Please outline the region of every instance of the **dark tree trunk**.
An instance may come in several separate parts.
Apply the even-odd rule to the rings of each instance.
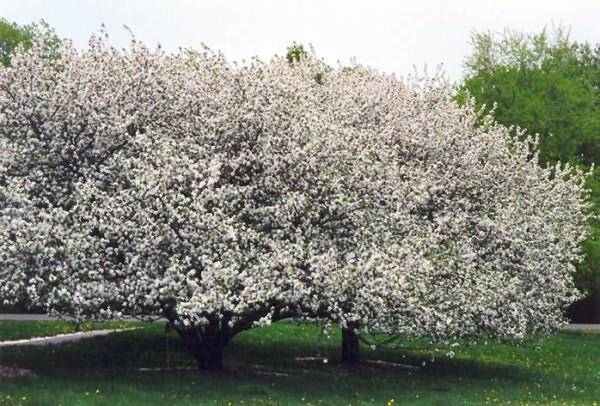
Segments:
[[[291,310],[284,304],[278,305],[285,310],[277,309],[273,312],[272,305],[246,313],[232,326],[227,322],[231,319],[223,319],[216,316],[209,318],[209,323],[202,326],[191,326],[185,329],[181,324],[181,319],[175,310],[176,301],[172,300],[164,303],[162,307],[163,314],[168,321],[171,328],[176,330],[184,346],[194,357],[200,370],[222,370],[224,350],[229,341],[237,334],[252,327],[254,322],[272,312],[272,320],[276,321],[291,317],[297,314],[296,310]]]
[[[200,370],[223,370],[223,361],[224,349],[231,337],[223,332],[212,326],[208,325],[199,330],[194,328],[186,329],[182,329],[176,328],[184,346],[194,357]]]
[[[355,330],[359,327],[357,323],[349,323],[347,328],[342,328],[342,362],[348,364],[355,364],[360,362],[360,358],[359,341],[358,336]]]

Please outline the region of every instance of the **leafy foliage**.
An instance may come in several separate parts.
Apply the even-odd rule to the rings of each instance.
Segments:
[[[286,58],[289,64],[295,63],[299,63],[303,59],[309,56],[307,52],[302,44],[294,43],[287,48]]]
[[[33,34],[31,26],[20,26],[15,23],[9,23],[6,19],[0,18],[0,63],[5,66],[9,65],[11,57],[16,47],[20,45],[26,48],[30,47]]]

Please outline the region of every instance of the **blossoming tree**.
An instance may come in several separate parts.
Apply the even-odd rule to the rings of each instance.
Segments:
[[[527,143],[507,138],[507,130],[488,120],[480,127],[474,109],[456,107],[446,86],[436,78],[415,86],[364,68],[332,69],[310,55],[292,62],[276,57],[267,64],[256,60],[242,66],[227,63],[221,53],[150,50],[135,40],[129,49],[112,49],[103,35],[92,37],[87,49],[79,52],[64,40],[50,57],[41,34],[29,50],[18,50],[10,66],[0,71],[0,300],[23,300],[46,307],[50,313],[82,319],[125,315],[166,318],[203,369],[221,369],[224,347],[234,335],[253,326],[296,316],[323,318],[339,323],[351,338],[355,328],[436,338],[484,332],[499,337],[517,338],[529,331],[549,331],[561,325],[561,310],[575,295],[570,277],[585,230],[583,175],[570,167],[538,168]],[[348,348],[356,360],[356,342]]]

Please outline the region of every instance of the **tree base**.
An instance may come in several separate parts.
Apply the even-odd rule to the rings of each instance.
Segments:
[[[221,332],[206,325],[202,332],[195,329],[176,329],[184,346],[194,357],[197,363],[198,369],[202,371],[218,371],[222,370],[224,366],[223,361],[224,349],[229,341],[229,337]]]

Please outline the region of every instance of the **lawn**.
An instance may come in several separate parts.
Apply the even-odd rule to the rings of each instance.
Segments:
[[[402,349],[373,350],[363,347],[364,357],[420,366],[420,371],[388,366],[361,366],[352,368],[339,365],[334,361],[339,349],[339,336],[325,337],[316,325],[283,323],[246,332],[238,336],[227,350],[226,371],[219,373],[202,373],[184,368],[193,366],[193,361],[180,347],[174,335],[164,333],[164,324],[156,323],[145,328],[53,347],[22,347],[0,348],[0,365],[31,369],[36,376],[32,378],[12,378],[0,382],[0,405],[24,404],[29,405],[202,405],[206,404],[265,405],[407,405],[518,404],[595,405],[600,399],[600,333],[564,332],[545,340],[536,340],[520,347],[486,342],[454,348],[454,357],[445,356],[446,351],[430,351],[417,342],[400,342]],[[297,357],[329,357],[331,361],[298,361]],[[144,371],[138,368],[168,368],[181,369]],[[2,330],[11,325],[1,324]]]

